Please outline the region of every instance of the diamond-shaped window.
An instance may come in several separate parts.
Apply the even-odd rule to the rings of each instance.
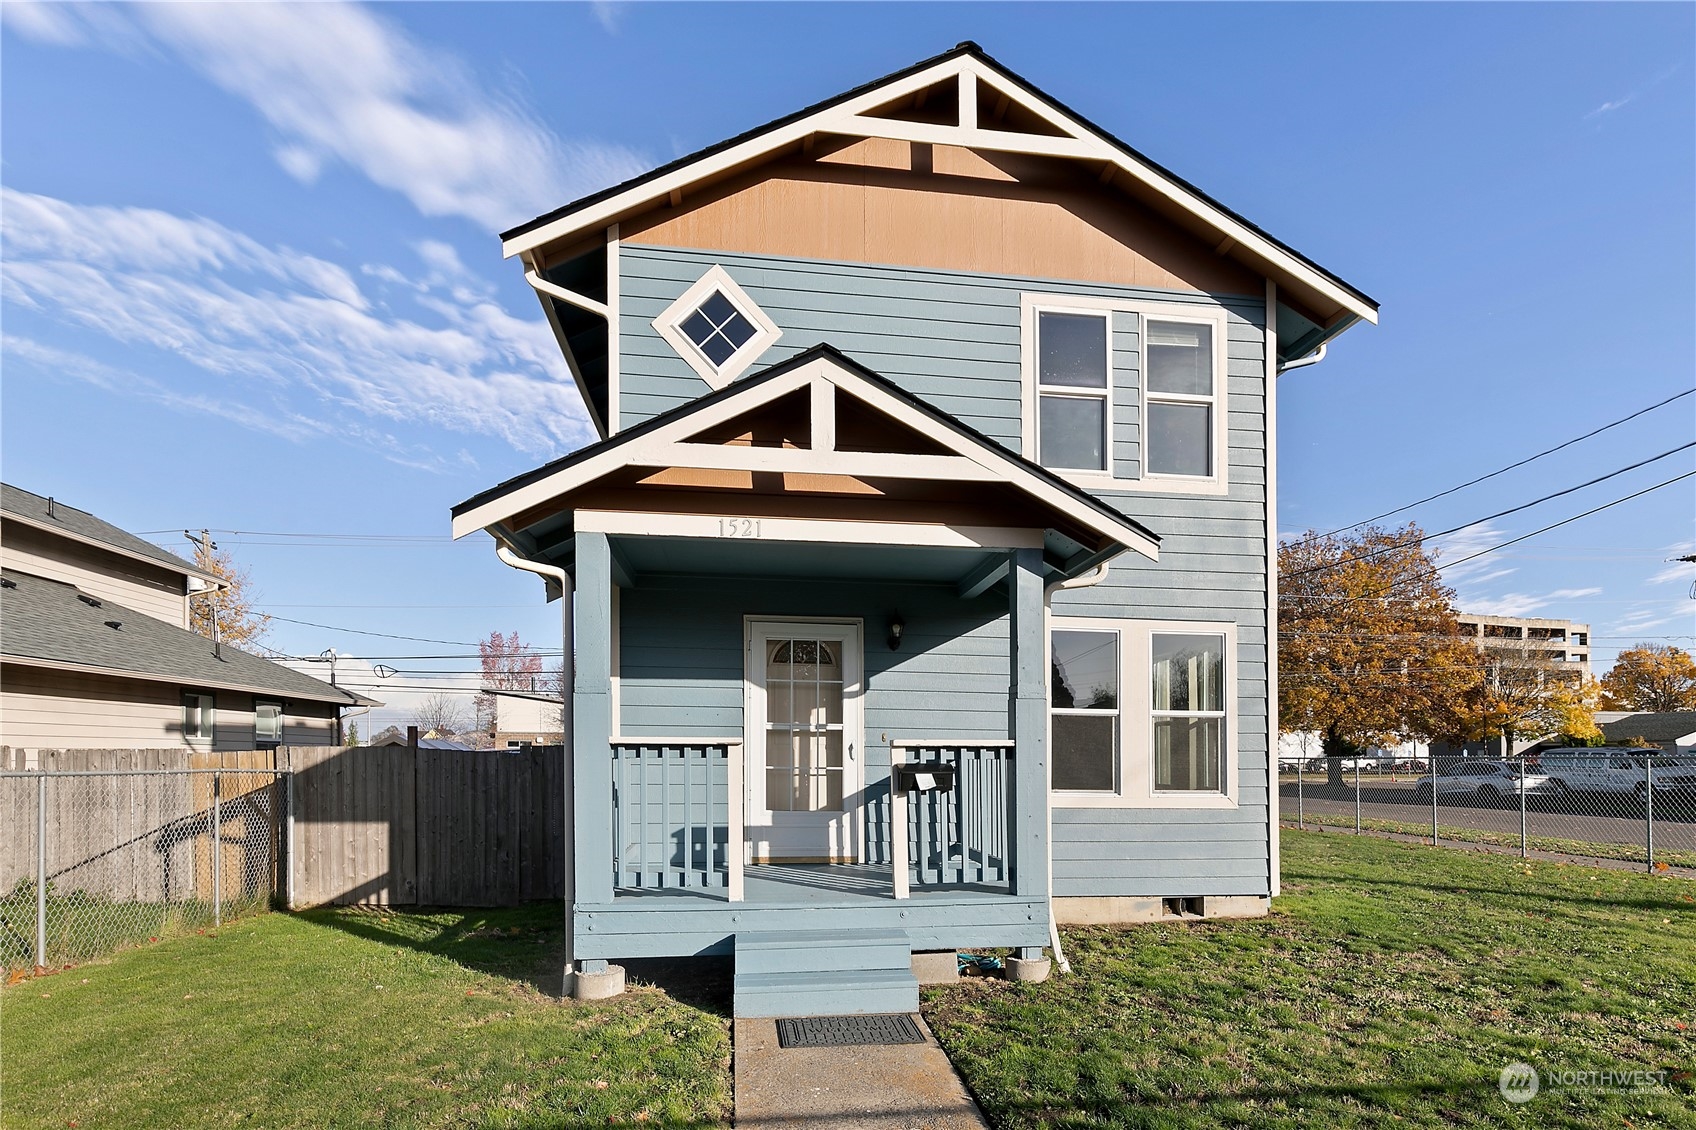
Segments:
[[[705,381],[717,389],[739,376],[781,333],[721,267],[715,265],[654,321],[654,325],[679,354]]]

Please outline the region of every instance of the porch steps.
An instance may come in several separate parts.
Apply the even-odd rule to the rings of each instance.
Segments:
[[[848,933],[823,931],[738,932],[735,937],[734,1013],[736,1017],[796,1017],[869,1013],[909,1013],[918,1009],[918,984],[911,968],[911,945],[907,933],[897,930],[861,930]]]

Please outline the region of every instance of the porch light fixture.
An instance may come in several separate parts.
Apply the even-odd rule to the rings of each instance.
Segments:
[[[888,625],[888,645],[891,651],[900,650],[905,624],[899,612],[891,613]]]

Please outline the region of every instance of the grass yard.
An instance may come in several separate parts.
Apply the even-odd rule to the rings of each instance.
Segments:
[[[1553,837],[1544,835],[1528,835],[1526,843],[1529,850],[1621,861],[1644,861],[1645,845]],[[1439,823],[1439,839],[1463,843],[1471,843],[1519,850],[1518,832],[1481,829]],[[1431,834],[1431,823],[1363,817],[1360,824],[1364,830],[1422,837],[1429,841]],[[1696,867],[1696,851],[1667,850],[1664,846],[1657,846],[1655,859],[1658,864],[1688,868]],[[1346,829],[1354,829],[1354,818],[1351,814],[1328,813],[1308,813],[1302,818],[1306,824]]]
[[[996,1127],[1572,1127],[1696,1127],[1696,884],[1688,880],[1286,829],[1283,835],[1284,895],[1266,920],[1067,930],[1063,938],[1075,973],[1036,986],[974,980],[924,994],[925,1014]],[[1668,1085],[1635,1095],[1549,1082],[1549,1072],[1666,1070]],[[1522,1106],[1509,1104],[1497,1092],[1501,1070],[1518,1060],[1544,1073],[1544,1090]]]
[[[729,1121],[729,1025],[723,1014],[680,1001],[653,987],[636,986],[620,1000],[596,1005],[561,1004],[544,992],[563,937],[557,904],[514,910],[411,914],[349,909],[266,915],[125,952],[112,959],[0,989],[0,1125],[6,1128],[207,1127],[597,1127],[618,1123],[718,1127]]]

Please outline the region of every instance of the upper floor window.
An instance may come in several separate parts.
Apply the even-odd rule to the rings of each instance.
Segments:
[[[1108,470],[1110,404],[1109,319],[1107,315],[1043,310],[1037,314],[1037,380],[1038,462],[1050,468],[1101,471]]]
[[[1208,304],[1154,303],[1130,299],[1027,294],[1023,296],[1024,430],[1026,453],[1042,465],[1093,488],[1222,493],[1228,488],[1225,466],[1225,310]]]
[[[1215,385],[1213,327],[1207,324],[1150,319],[1145,320],[1143,353],[1146,376],[1146,467],[1149,474],[1210,478],[1214,472],[1213,423]]]
[[[686,363],[714,389],[724,387],[752,365],[765,350],[781,336],[781,332],[721,266],[714,265],[652,322],[656,329]]]

